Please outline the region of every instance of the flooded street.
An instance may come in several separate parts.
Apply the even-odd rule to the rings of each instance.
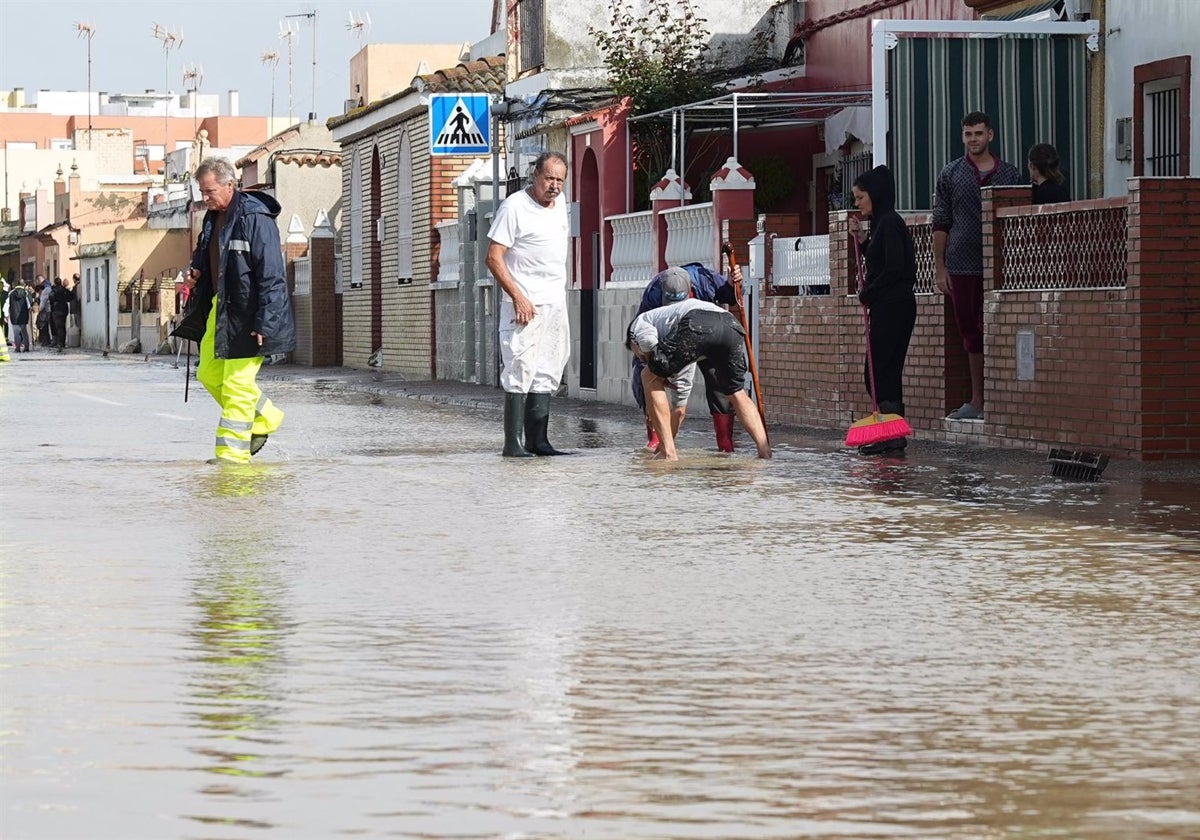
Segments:
[[[1115,461],[1100,484],[1063,483],[1029,455],[1000,458],[914,442],[906,459],[874,460],[773,432],[777,458],[760,463],[743,434],[734,457],[714,454],[707,416],[688,418],[679,465],[647,462],[637,451],[645,436],[634,409],[555,409],[549,439],[574,457],[504,460],[498,411],[359,392],[320,380],[260,381],[288,419],[247,468],[208,465],[218,410],[195,381],[184,404],[181,371],[136,360],[32,353],[0,368],[0,425],[6,438],[0,547],[0,836],[25,838],[559,838],[1196,838],[1200,829],[1200,484],[1188,477],[1146,477]]]

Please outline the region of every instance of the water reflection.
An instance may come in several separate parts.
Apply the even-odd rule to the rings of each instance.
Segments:
[[[289,588],[280,572],[287,560],[278,535],[282,525],[272,505],[288,490],[289,473],[266,463],[243,465],[212,465],[196,478],[195,515],[204,525],[201,536],[191,548],[193,569],[189,600],[196,616],[190,630],[192,673],[188,681],[188,713],[199,733],[191,751],[203,760],[199,768],[224,780],[203,785],[200,792],[216,799],[209,814],[190,814],[186,817],[200,822],[263,829],[272,824],[234,814],[227,799],[263,799],[269,793],[255,781],[286,775],[273,755],[283,742],[277,732],[283,707],[284,644],[290,632],[286,608]]]

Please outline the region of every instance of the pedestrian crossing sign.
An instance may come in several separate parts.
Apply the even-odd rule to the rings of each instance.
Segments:
[[[485,93],[440,93],[431,95],[429,107],[431,136],[431,154],[436,155],[490,154],[490,96]]]

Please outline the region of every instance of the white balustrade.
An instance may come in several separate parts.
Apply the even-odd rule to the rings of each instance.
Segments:
[[[607,287],[644,287],[656,271],[656,264],[652,232],[652,213],[648,211],[605,217],[612,227],[612,245],[610,258],[612,272]]]
[[[664,210],[661,214],[665,221],[667,229],[667,243],[665,251],[665,259],[668,266],[676,266],[694,262],[713,267],[715,258],[714,206],[709,202]]]
[[[830,285],[829,235],[786,238],[778,237],[772,241],[772,255],[771,286],[799,286],[803,294],[828,293]]]
[[[457,220],[440,222],[435,227],[439,234],[440,240],[439,263],[438,275],[436,281],[440,283],[447,282],[455,283],[459,281],[462,275],[461,268],[461,236],[460,225]]]

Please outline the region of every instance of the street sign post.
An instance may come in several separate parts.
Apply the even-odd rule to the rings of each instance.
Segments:
[[[431,155],[473,155],[490,153],[490,96],[485,93],[440,93],[431,95],[429,105],[431,140]]]

